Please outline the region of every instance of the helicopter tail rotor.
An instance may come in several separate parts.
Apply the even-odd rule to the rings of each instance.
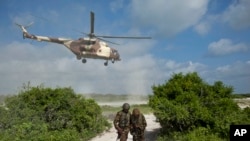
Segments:
[[[28,32],[26,28],[30,27],[33,23],[32,21],[31,23],[25,26],[21,25],[22,24],[14,23],[19,27],[20,27],[23,33],[23,39],[25,39],[25,35],[29,33]]]
[[[26,28],[30,27],[34,22],[31,22],[31,23],[25,26],[17,23],[14,23],[21,28],[22,32],[26,32],[27,34],[27,32]]]

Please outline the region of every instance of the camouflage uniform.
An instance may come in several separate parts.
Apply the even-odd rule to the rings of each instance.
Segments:
[[[133,141],[145,141],[144,132],[147,125],[144,115],[140,113],[139,109],[135,108],[133,111],[133,112],[130,119],[131,127],[130,125],[131,130],[130,131],[133,137]]]
[[[118,135],[118,140],[120,137],[120,141],[126,141],[128,137],[128,134],[130,130],[130,120],[131,112],[130,114],[129,109],[130,107],[128,103],[124,103],[123,106],[123,110],[122,110],[118,112],[117,113],[115,118],[113,122],[115,128],[116,128]]]

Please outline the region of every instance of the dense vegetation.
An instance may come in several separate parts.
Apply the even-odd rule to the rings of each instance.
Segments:
[[[157,139],[160,141],[166,140],[197,141],[203,140],[204,141],[216,141],[229,140],[229,129],[231,124],[250,124],[250,109],[246,108],[243,110],[239,108],[237,104],[233,99],[232,93],[233,91],[233,87],[224,85],[221,81],[214,82],[214,84],[210,85],[202,80],[197,73],[189,73],[185,75],[178,73],[180,74],[175,74],[164,84],[152,87],[153,95],[149,99],[149,105],[153,108],[155,116],[156,116],[162,127],[162,131],[161,136]]]
[[[80,95],[75,94],[71,88],[59,88],[53,89],[49,88],[45,88],[42,86],[35,87],[25,86],[23,90],[20,91],[18,95],[12,96],[5,99],[5,106],[0,106],[0,139],[3,141],[17,140],[20,141],[28,141],[26,140],[35,141],[39,140],[44,141],[44,140],[55,141],[72,140],[76,141],[79,140],[84,141],[88,140],[92,137],[106,129],[106,128],[111,126],[103,116],[101,109],[93,99],[87,99]]]
[[[244,93],[246,94],[233,94],[233,97],[236,98],[249,98],[250,96],[250,94],[248,93]]]

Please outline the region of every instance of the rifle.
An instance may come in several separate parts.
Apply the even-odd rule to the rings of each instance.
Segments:
[[[139,127],[135,127],[134,129],[133,127],[132,134],[133,138],[135,141],[139,141],[141,134],[142,136],[142,131]]]
[[[132,121],[132,132],[131,132],[134,137],[135,135],[136,139],[137,137],[142,135],[143,133],[142,129],[140,127],[136,126],[136,123]]]
[[[116,133],[118,134],[117,137],[116,141],[118,141],[120,139],[121,135],[121,133],[119,132]]]

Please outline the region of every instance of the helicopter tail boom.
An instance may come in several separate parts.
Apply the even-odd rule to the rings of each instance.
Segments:
[[[20,24],[16,23],[16,25],[20,27],[23,33],[23,37],[24,39],[27,38],[34,40],[41,41],[51,42],[61,44],[65,44],[65,46],[67,42],[72,41],[71,39],[59,38],[55,38],[43,36],[39,36],[28,33],[27,29],[25,29],[33,24],[33,21],[32,23],[28,24],[30,25],[24,26]]]

